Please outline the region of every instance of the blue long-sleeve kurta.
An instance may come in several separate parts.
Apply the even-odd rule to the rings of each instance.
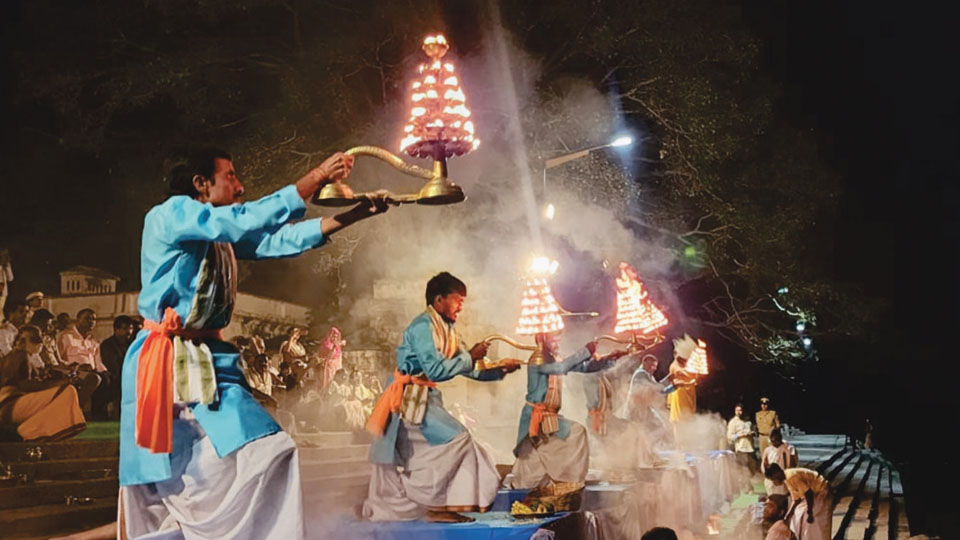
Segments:
[[[141,289],[138,301],[139,312],[146,319],[160,321],[167,306],[174,308],[187,328],[220,329],[229,324],[236,293],[236,258],[257,259],[293,256],[324,244],[320,218],[288,224],[304,215],[305,205],[295,186],[289,186],[253,202],[219,207],[199,202],[186,196],[174,196],[149,211],[145,217],[141,255]],[[219,399],[211,405],[192,405],[192,413],[208,436],[219,456],[226,456],[251,441],[282,430],[253,397],[238,365],[239,353],[232,344],[209,338],[205,342],[212,351]],[[122,383],[119,480],[121,485],[134,485],[167,480],[172,477],[171,464],[174,455],[190,451],[189,438],[180,435],[186,426],[178,420],[174,422],[172,454],[155,454],[137,446],[134,439],[136,411],[136,379],[140,351],[149,332],[142,330],[127,351],[122,372]]]
[[[549,382],[549,375],[563,375],[572,371],[584,373],[589,373],[603,370],[613,365],[613,360],[601,361],[591,361],[592,354],[585,348],[581,349],[561,361],[528,366],[528,380],[526,402],[531,403],[541,403],[545,400]],[[528,436],[533,408],[530,404],[525,404],[520,417],[517,440],[514,450],[514,455],[519,455],[519,449],[524,439]],[[552,435],[566,440],[570,433],[570,422],[558,414],[558,431]]]
[[[468,351],[461,346],[459,352],[452,358],[445,358],[434,343],[430,315],[425,312],[415,318],[404,331],[403,340],[397,351],[397,371],[410,375],[424,375],[433,382],[442,382],[460,375],[482,381],[501,380],[505,374],[499,369],[479,371],[474,369],[474,363]],[[419,429],[430,445],[439,445],[447,443],[467,429],[443,408],[442,393],[432,387],[428,392],[426,412]],[[396,449],[398,435],[402,420],[399,414],[392,414],[383,436],[374,441],[370,450],[370,462],[384,464],[402,464]],[[387,383],[391,384],[393,380],[392,374]]]

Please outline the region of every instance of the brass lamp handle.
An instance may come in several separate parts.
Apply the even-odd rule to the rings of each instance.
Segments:
[[[520,343],[504,335],[494,334],[483,339],[482,342],[487,343],[494,341],[502,341],[519,350],[534,351],[538,350],[538,346],[534,345],[528,345]]]
[[[381,147],[367,145],[362,146],[358,146],[348,149],[344,153],[348,155],[355,156],[365,155],[377,158],[389,164],[405,174],[430,180],[435,176],[432,171],[407,163],[403,159],[389,151]]]

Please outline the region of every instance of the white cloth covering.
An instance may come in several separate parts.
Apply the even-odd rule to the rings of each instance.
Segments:
[[[584,482],[588,471],[589,453],[586,429],[576,422],[572,422],[569,436],[565,440],[555,436],[550,437],[535,448],[528,437],[524,440],[520,447],[518,456],[512,471],[513,476],[512,487],[516,489],[530,489],[545,485],[551,480],[555,482]]]
[[[303,540],[303,515],[298,454],[293,440],[283,431],[255,440],[222,459],[218,457],[210,441],[196,421],[183,421],[191,451],[175,452],[172,464],[174,477],[164,482],[122,487],[120,491],[120,524],[125,530],[119,531],[118,538],[203,540],[212,539],[255,540],[270,539]]]
[[[411,426],[404,423],[400,427],[397,446],[403,468],[387,464],[375,464],[371,476],[367,498],[363,505],[363,517],[371,521],[406,521],[423,518],[428,509],[464,511],[469,507],[484,509],[492,505],[501,481],[493,460],[487,451],[473,440],[469,432],[462,432],[446,444],[431,446],[423,436],[418,426]]]

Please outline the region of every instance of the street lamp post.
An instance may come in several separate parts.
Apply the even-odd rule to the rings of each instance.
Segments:
[[[585,157],[590,153],[597,150],[613,147],[621,147],[631,145],[633,141],[632,137],[628,135],[622,135],[605,144],[595,146],[583,149],[570,153],[548,159],[544,162],[543,177],[543,190],[544,198],[546,197],[547,175],[547,170],[581,158]],[[548,219],[552,219],[555,211],[553,205],[548,203],[544,210],[544,216]]]

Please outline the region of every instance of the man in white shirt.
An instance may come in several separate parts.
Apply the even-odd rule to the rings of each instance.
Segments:
[[[25,302],[18,300],[12,300],[3,306],[4,321],[0,325],[0,357],[4,356],[11,352],[19,328],[25,324],[27,308]]]
[[[76,322],[58,335],[57,340],[58,351],[63,362],[68,365],[75,364],[86,366],[98,372],[105,372],[106,368],[100,359],[100,345],[91,335],[97,319],[95,313],[92,309],[86,308],[78,312]]]
[[[728,442],[732,445],[735,452],[738,464],[746,468],[751,474],[757,471],[757,462],[754,454],[753,439],[753,430],[751,422],[743,419],[743,405],[738,403],[735,407],[735,415],[729,422],[727,428],[727,436]]]
[[[778,427],[770,432],[770,445],[764,450],[761,462],[761,467],[765,476],[764,483],[769,501],[776,506],[776,511],[770,514],[767,527],[783,517],[786,513],[789,502],[788,489],[783,480],[783,471],[797,467],[798,457],[795,447],[783,441],[782,433]]]

